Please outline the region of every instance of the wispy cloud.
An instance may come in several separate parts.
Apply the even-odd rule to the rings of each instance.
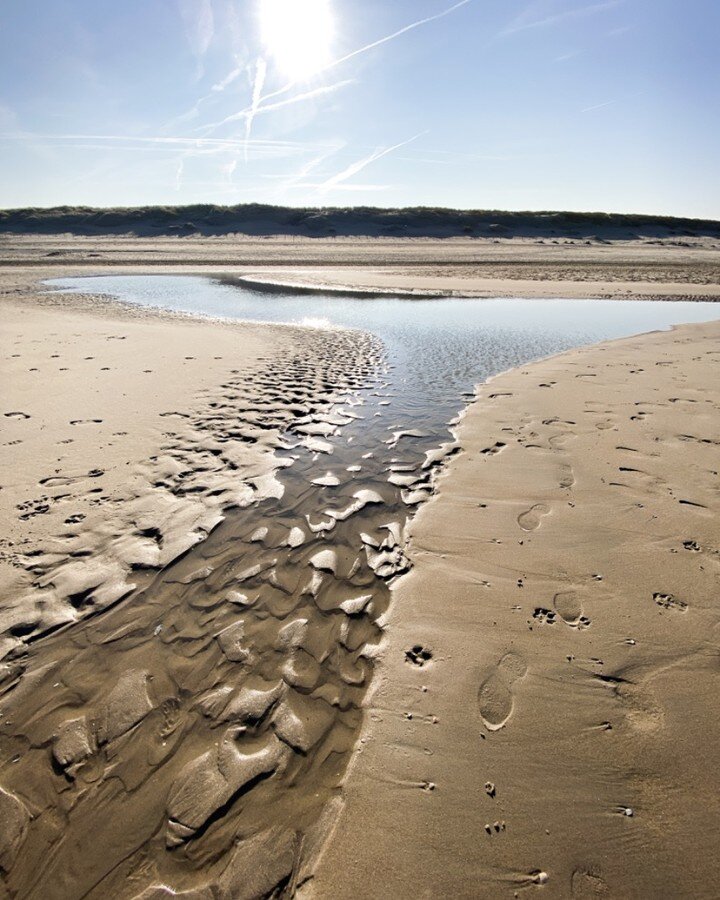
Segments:
[[[185,159],[183,156],[179,161],[176,168],[175,177],[175,190],[179,192],[182,186],[182,178],[184,173]]]
[[[418,139],[424,133],[420,133],[407,140],[392,146],[376,151],[369,155],[351,164],[344,169],[321,184],[318,189],[322,192],[326,192],[335,188],[378,160],[411,143]]]
[[[472,0],[460,0],[451,6],[434,15],[417,20],[389,34],[348,53],[332,61],[318,71],[318,75],[328,71],[352,59],[393,40],[417,28],[443,18],[474,1]],[[279,96],[291,90],[296,86],[296,82],[291,82],[264,97],[263,101]]]
[[[204,58],[214,37],[214,20],[213,9],[211,0],[178,0],[178,9],[185,28],[186,37],[192,52],[198,63],[197,79],[202,76],[204,69]]]
[[[586,113],[604,108],[625,100],[632,99],[644,95],[647,91],[639,91],[606,101],[586,107],[580,110],[581,113]]]
[[[199,98],[191,108],[180,114],[168,121],[164,127],[169,130],[173,130],[186,123],[197,119],[203,106],[210,101],[217,101],[218,97],[242,75],[249,69],[241,60],[237,59],[237,64],[224,78],[212,85],[209,92]]]
[[[225,76],[225,77],[211,87],[211,91],[214,93],[221,93],[241,76],[245,70],[245,66],[239,63]]]
[[[569,20],[582,18],[598,14],[620,6],[624,0],[602,0],[602,2],[597,2],[581,6],[576,6],[555,12],[549,12],[553,7],[545,3],[533,3],[500,32],[500,36],[506,36],[530,29],[541,28],[559,24]],[[557,4],[553,4],[556,9]]]
[[[267,71],[267,65],[265,59],[261,57],[257,59],[251,105],[250,110],[246,118],[245,145],[245,149],[244,154],[246,163],[248,158],[248,145],[251,135],[253,121],[258,111]]]
[[[231,115],[216,123],[198,128],[198,132],[206,133],[229,123],[243,119],[247,120],[250,116],[254,117],[259,114],[273,111],[299,103],[304,102],[333,93],[345,87],[356,83],[356,79],[347,79],[333,84],[321,86],[283,100],[268,104],[264,102],[253,110],[252,106]]]
[[[580,112],[585,113],[600,109],[614,104],[618,101],[613,99],[581,109]]]
[[[42,134],[20,131],[0,133],[0,142],[16,142],[41,146],[68,144],[78,149],[99,149],[140,152],[157,151],[165,153],[195,154],[206,153],[242,152],[247,144],[244,138],[183,137],[158,136],[141,136],[90,134]],[[337,145],[318,142],[256,139],[249,141],[249,147],[254,156],[273,158],[284,157],[327,149],[335,150]]]
[[[275,192],[280,197],[288,191],[299,187],[305,188],[310,186],[305,182],[309,175],[320,167],[325,161],[345,147],[344,143],[338,143],[326,149],[301,166],[301,168],[294,175],[289,178],[282,176],[278,176],[282,181]]]
[[[573,50],[559,56],[555,57],[555,62],[564,62],[577,57],[583,54],[584,50]]]
[[[607,34],[608,37],[616,37],[624,34],[634,29],[635,25],[625,25],[610,30]]]
[[[441,19],[474,1],[472,0],[460,0],[436,14],[414,21],[391,33],[362,46],[330,62],[315,74],[319,76],[353,59],[393,40],[415,29]],[[260,105],[255,112],[266,112],[279,109],[294,102],[299,102],[329,93],[354,82],[352,79],[339,82],[326,88],[320,88],[300,94],[286,101],[281,101],[271,104],[267,102],[290,92],[297,87],[297,81],[292,81],[260,98]],[[238,112],[215,123],[204,126],[197,130],[203,133],[208,133],[230,122],[254,116],[252,104]],[[195,116],[198,104],[191,112]]]
[[[355,183],[347,184],[343,183],[335,186],[332,190],[336,192],[360,193],[363,192],[379,192],[393,189],[397,185],[387,184],[368,184],[364,183],[360,184]],[[304,183],[295,186],[295,189],[313,190],[317,192],[323,190],[323,183]]]
[[[227,180],[230,184],[232,181],[232,177],[237,167],[238,162],[237,157],[224,164],[220,166],[220,170]]]

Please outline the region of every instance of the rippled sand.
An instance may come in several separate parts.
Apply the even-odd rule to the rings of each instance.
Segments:
[[[643,885],[691,885],[695,897],[716,881],[711,844],[718,832],[713,785],[701,769],[717,737],[696,711],[714,709],[713,597],[716,533],[717,327],[706,326],[568,355],[515,371],[488,384],[464,421],[459,439],[432,450],[419,429],[402,429],[386,444],[369,447],[366,415],[389,399],[383,348],[368,335],[245,326],[233,328],[134,318],[100,303],[38,298],[29,291],[34,272],[3,273],[7,365],[13,377],[2,447],[18,476],[3,483],[6,541],[0,715],[0,867],[7,892],[22,897],[255,897],[298,892],[318,896],[495,896],[545,884],[559,896],[642,895]],[[405,528],[416,507],[436,495],[413,523],[409,545]],[[175,394],[161,393],[171,368]]]

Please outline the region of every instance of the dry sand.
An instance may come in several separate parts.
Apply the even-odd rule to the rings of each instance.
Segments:
[[[319,897],[502,896],[539,888],[549,896],[715,896],[718,877],[718,663],[716,599],[719,586],[718,480],[720,327],[694,326],[567,354],[502,376],[481,388],[460,429],[460,452],[415,520],[408,547],[370,491],[352,504],[357,513],[299,530],[283,510],[309,511],[303,489],[273,506],[283,431],[315,450],[348,418],[337,408],[378,369],[379,347],[360,335],[252,325],[230,326],[140,312],[98,300],[40,297],[35,280],[62,274],[159,270],[446,293],[542,296],[720,296],[717,257],[713,242],[552,246],[524,241],[40,238],[2,237],[3,343],[2,616],[0,731],[0,897],[169,896],[165,883],[193,898],[263,896],[278,887]],[[388,537],[359,566],[355,518]],[[407,552],[415,568],[389,592],[386,583],[407,566]],[[347,808],[312,878],[344,799]],[[381,637],[382,665],[367,694]]]
[[[692,326],[572,352],[500,376],[480,388],[458,431],[463,452],[450,462],[434,497],[413,520],[408,551],[415,568],[395,587],[380,670],[346,789],[346,812],[312,885],[311,897],[504,897],[535,887],[552,897],[715,897],[720,883],[720,772],[717,765],[720,742],[720,479],[720,324]]]
[[[106,272],[157,271],[237,275],[255,279],[323,286],[412,291],[469,296],[630,297],[654,296],[699,299],[720,297],[720,244],[713,238],[573,242],[549,239],[314,238],[224,236],[207,238],[166,238],[37,236],[0,234],[0,257],[8,269],[32,266],[35,272],[66,274]]]
[[[3,596],[24,594],[38,567],[58,569],[48,557],[73,556],[84,561],[64,571],[65,595],[73,595],[106,581],[109,602],[128,590],[126,578],[131,566],[164,564],[212,528],[225,504],[248,502],[254,493],[245,482],[227,484],[227,469],[212,459],[218,436],[213,432],[210,403],[249,370],[259,369],[288,344],[287,333],[254,327],[222,328],[204,323],[108,308],[100,303],[29,295],[19,301],[3,303],[2,356],[2,518],[3,551],[1,584]],[[260,478],[260,494],[273,489],[268,439],[257,444],[225,443],[222,462],[233,456],[247,478]],[[192,485],[203,489],[182,494],[172,488],[181,469],[186,489]],[[232,397],[235,404],[249,401],[248,393]],[[24,563],[33,559],[32,574]]]

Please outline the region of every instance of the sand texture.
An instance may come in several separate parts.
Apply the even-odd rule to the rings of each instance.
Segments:
[[[498,296],[719,296],[716,236],[710,234],[549,245],[551,237],[436,240],[59,236],[0,236],[2,395],[0,613],[0,897],[226,900],[268,897],[500,897],[540,890],[550,897],[713,897],[718,883],[720,697],[718,475],[720,440],[720,325],[693,326],[572,352],[501,375],[480,388],[452,440],[407,465],[403,443],[420,432],[401,431],[361,454],[362,434],[373,435],[363,397],[388,404],[384,347],[367,333],[202,321],[84,297],[42,295],[37,279],[64,275],[160,271],[334,286]]]
[[[208,237],[166,237],[149,239],[130,236],[104,236],[86,237],[0,234],[0,259],[7,270],[31,266],[36,273],[62,275],[155,271],[240,276],[258,282],[269,281],[312,286],[470,296],[589,297],[672,297],[678,299],[717,299],[720,295],[719,239],[711,236],[620,239],[610,242],[600,237],[587,240],[559,238],[548,232],[531,237],[487,238],[419,238],[319,237],[314,239],[282,236],[252,237],[237,234]]]
[[[361,723],[361,707],[380,630],[374,623],[390,602],[385,580],[402,569],[401,533],[384,531],[387,551],[353,552],[357,513],[367,508],[365,528],[381,530],[388,517],[381,495],[350,481],[330,513],[324,485],[310,486],[305,473],[280,485],[277,469],[289,471],[300,458],[308,465],[334,449],[327,439],[358,417],[356,390],[375,377],[383,359],[378,341],[364,333],[214,324],[131,313],[91,299],[42,298],[15,280],[6,315],[13,394],[7,428],[28,428],[9,440],[6,487],[13,497],[35,488],[39,469],[53,473],[34,516],[22,518],[28,504],[5,505],[6,526],[17,538],[6,549],[11,588],[4,594],[0,718],[0,868],[3,890],[20,897],[162,896],[166,883],[193,896],[258,897],[308,878],[340,805],[339,785]],[[81,445],[74,456],[59,456],[57,441],[81,426],[95,429],[96,438]],[[173,373],[172,390],[146,402],[145,379],[157,371]],[[50,374],[62,362],[75,374],[66,393],[46,397]],[[134,431],[138,443],[114,450],[115,429]],[[207,366],[203,380],[184,375],[191,361]],[[92,503],[97,484],[104,485],[99,510]],[[108,362],[108,374],[80,365]],[[85,470],[100,454],[103,471]],[[87,519],[66,522],[79,509]],[[26,457],[38,470],[22,471]]]
[[[349,339],[341,334],[252,325],[223,327],[198,320],[164,317],[81,298],[42,297],[26,289],[23,304],[16,300],[3,304],[2,355],[2,496],[0,586],[4,600],[0,621],[3,657],[14,647],[115,603],[142,582],[142,570],[165,566],[204,538],[222,520],[224,512],[282,492],[274,471],[290,462],[273,456],[280,434],[292,420],[316,419],[355,377],[332,362]],[[23,291],[24,280],[16,278],[15,291]]]
[[[500,376],[483,385],[458,430],[462,448],[438,482],[438,493],[413,520],[408,551],[414,569],[395,586],[381,666],[347,787],[345,814],[308,894],[319,897],[521,897],[529,887],[554,897],[713,897],[718,895],[720,819],[720,648],[718,643],[720,572],[720,325],[692,326],[575,351]]]

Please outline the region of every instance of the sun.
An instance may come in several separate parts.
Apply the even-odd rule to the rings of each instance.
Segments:
[[[298,82],[307,79],[319,71],[331,61],[331,47],[334,35],[334,24],[330,0],[260,0],[260,20],[261,38],[267,53],[286,77]]]

